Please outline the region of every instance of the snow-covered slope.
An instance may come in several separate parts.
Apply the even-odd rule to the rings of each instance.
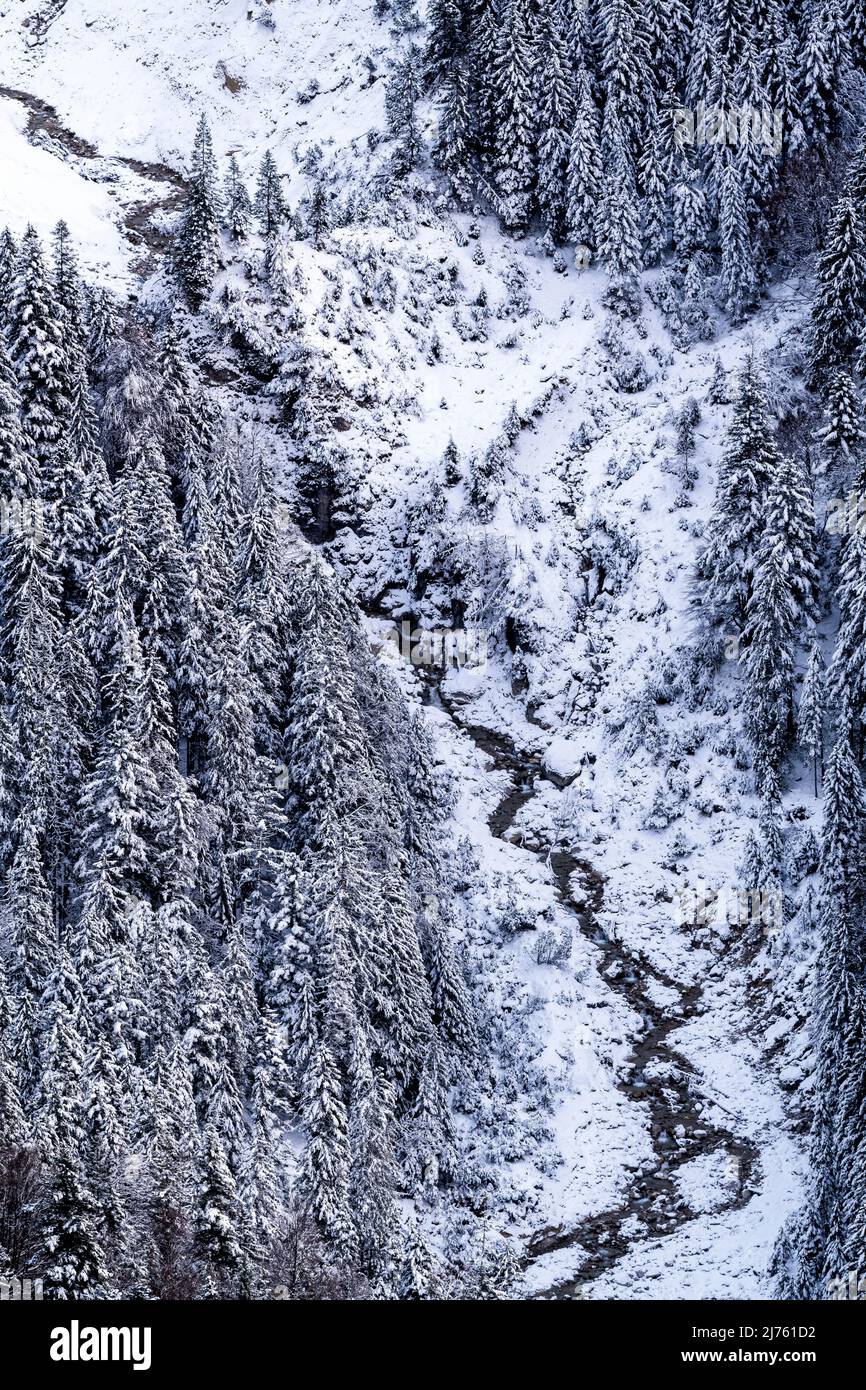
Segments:
[[[377,219],[337,228],[322,247],[299,243],[293,258],[307,341],[330,372],[327,403],[345,455],[340,508],[350,517],[326,546],[370,614],[370,635],[414,702],[426,701],[429,723],[458,787],[454,855],[466,866],[459,913],[477,998],[489,1017],[494,1050],[460,1121],[486,1176],[487,1212],[524,1264],[524,1296],[766,1298],[768,1256],[784,1217],[799,1202],[802,1167],[796,1089],[809,1074],[801,1019],[780,1004],[808,944],[769,935],[749,954],[730,930],[696,932],[683,920],[678,894],[733,887],[755,803],[735,769],[739,678],[734,662],[700,696],[690,581],[728,411],[709,402],[717,358],[732,372],[752,344],[774,351],[796,333],[803,306],[797,283],[778,288],[748,328],[680,352],[649,298],[641,326],[619,341],[601,304],[601,274],[553,264],[534,240],[508,241],[490,218],[448,214],[431,172],[390,226]],[[339,167],[345,188],[359,190],[375,173],[390,33],[361,0],[197,0],[129,5],[122,0],[40,0],[12,5],[0,19],[1,224],[49,226],[62,215],[82,244],[84,264],[126,292],[159,297],[161,236],[201,111],[209,114],[218,157],[235,151],[250,181],[265,147],[273,149],[291,203],[307,195],[312,169]],[[414,594],[419,529],[430,543],[455,546],[476,575],[467,615],[490,634],[486,666],[421,681],[385,641],[389,621],[408,615],[433,628],[445,620],[436,594]],[[208,328],[201,331],[204,356],[235,374],[227,398],[272,438],[292,505],[294,456],[271,397],[252,393]],[[487,524],[466,519],[467,459],[501,435],[514,405],[502,493]],[[694,489],[684,489],[675,456],[674,421],[690,397],[699,404]],[[463,481],[448,489],[442,515],[423,520],[449,438],[463,457]],[[800,834],[817,809],[804,776],[793,834]],[[55,108],[56,121],[30,123],[26,96]],[[446,1217],[433,1210],[424,1219],[447,1240]],[[218,290],[245,275],[237,263],[225,268]]]

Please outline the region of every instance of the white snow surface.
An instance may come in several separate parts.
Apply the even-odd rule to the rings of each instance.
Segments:
[[[614,730],[618,708],[690,643],[694,625],[690,586],[701,522],[706,518],[728,409],[704,405],[716,354],[733,371],[750,344],[771,351],[796,329],[804,303],[796,281],[777,289],[747,329],[679,353],[647,300],[644,339],[629,342],[651,370],[650,384],[635,395],[618,391],[601,344],[603,280],[595,271],[557,274],[534,240],[511,242],[482,217],[478,241],[464,237],[471,219],[442,212],[433,200],[408,237],[390,228],[342,228],[320,251],[305,243],[292,248],[306,280],[312,339],[333,357],[344,382],[347,435],[375,540],[342,536],[331,552],[365,599],[389,584],[388,544],[436,469],[450,435],[464,454],[496,436],[512,400],[523,414],[541,402],[514,446],[503,496],[486,535],[501,538],[540,654],[528,659],[528,693],[513,695],[506,651],[495,648],[485,669],[449,678],[445,691],[463,701],[459,722],[503,731],[545,769],[506,842],[493,837],[486,821],[510,785],[443,709],[428,708],[441,757],[457,779],[454,839],[466,836],[480,868],[465,914],[466,948],[491,1014],[516,1030],[554,1094],[548,1137],[499,1163],[497,1221],[521,1252],[541,1230],[570,1229],[625,1200],[634,1174],[653,1159],[647,1109],[618,1088],[642,1020],[599,972],[600,954],[557,900],[551,870],[537,853],[565,836],[606,878],[601,925],[675,984],[647,981],[647,998],[677,1014],[680,990],[700,986],[700,1008],[668,1041],[691,1065],[710,1120],[757,1145],[752,1197],[737,1210],[723,1205],[735,1179],[725,1154],[703,1155],[680,1168],[676,1182],[694,1216],[667,1236],[649,1238],[636,1220],[629,1252],[582,1289],[584,1298],[769,1298],[767,1262],[780,1225],[800,1199],[805,1158],[772,1046],[790,1032],[794,1058],[800,1021],[772,1015],[784,954],[770,941],[750,967],[726,962],[721,938],[698,940],[676,918],[678,889],[732,885],[755,805],[718,740],[738,728],[737,666],[729,662],[717,685],[722,701],[690,712],[676,701],[656,710],[664,736],[683,744],[684,796],[670,827],[648,830],[644,822],[662,775],[646,749],[625,758]],[[254,0],[22,1],[0,13],[0,83],[50,102],[67,128],[99,148],[97,165],[28,143],[21,103],[0,100],[0,220],[17,232],[30,220],[45,232],[62,215],[80,244],[85,267],[123,288],[134,282],[123,216],[142,194],[133,174],[108,162],[117,155],[183,168],[200,111],[209,112],[219,156],[235,149],[250,180],[266,145],[272,146],[293,200],[307,191],[302,159],[314,144],[363,178],[367,132],[381,126],[388,33],[361,0],[273,0],[274,30],[247,16]],[[367,315],[366,359],[318,329],[315,318],[335,269],[353,283],[355,243],[366,238],[389,256],[403,297],[433,266],[451,262],[467,300],[483,285],[495,305],[510,265],[525,270],[529,312],[490,320],[487,342],[463,342],[454,330],[451,309],[422,305],[420,327],[402,311]],[[637,560],[578,623],[574,599],[580,580],[574,541],[588,517],[602,513],[633,542]],[[511,893],[524,914],[573,932],[571,955],[563,964],[538,965],[533,955],[536,932],[484,930],[485,914]],[[688,509],[675,506],[678,481],[661,466],[673,451],[673,416],[690,395],[701,404],[696,483]],[[544,1296],[581,1275],[581,1249],[575,1244],[530,1262],[522,1296]],[[564,510],[563,464],[579,426],[590,424],[594,441],[579,458],[582,507]],[[383,647],[410,701],[422,698],[416,675]],[[805,776],[793,797],[810,823],[817,811]],[[359,384],[375,376],[384,399],[367,408]],[[808,1076],[808,1065],[785,1054],[789,1085]],[[269,428],[268,405],[248,401],[244,408]],[[323,90],[300,104],[296,96],[315,77]],[[677,833],[689,843],[685,857],[670,858]],[[443,347],[437,360],[425,351],[435,329]],[[447,503],[455,516],[462,497],[458,488]]]

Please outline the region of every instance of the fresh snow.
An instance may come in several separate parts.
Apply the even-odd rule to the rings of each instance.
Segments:
[[[433,211],[406,237],[392,228],[339,229],[322,251],[305,242],[291,249],[304,278],[311,339],[343,375],[349,448],[369,531],[361,540],[344,531],[329,551],[365,603],[398,597],[405,579],[394,556],[406,513],[424,492],[450,437],[465,457],[497,436],[512,401],[527,422],[509,456],[504,493],[482,539],[500,541],[539,654],[527,659],[527,693],[512,693],[505,652],[494,650],[485,669],[448,676],[442,689],[458,718],[436,700],[424,705],[440,757],[458,786],[452,841],[470,845],[479,869],[459,918],[473,975],[491,1014],[549,1084],[554,1098],[545,1135],[532,1144],[533,1115],[521,1114],[521,1152],[496,1161],[497,1223],[521,1255],[543,1230],[568,1229],[617,1207],[654,1156],[647,1108],[618,1088],[643,1021],[599,970],[600,954],[559,900],[546,852],[566,840],[606,878],[600,927],[673,984],[648,977],[645,996],[677,1018],[682,989],[699,988],[697,1015],[678,1023],[668,1042],[690,1065],[708,1120],[756,1146],[751,1196],[736,1210],[726,1204],[737,1184],[736,1161],[718,1149],[678,1167],[674,1180],[691,1219],[660,1238],[629,1217],[630,1249],[581,1291],[584,1298],[769,1298],[767,1261],[783,1220],[801,1201],[805,1159],[781,1083],[802,1083],[809,1069],[786,1056],[785,1071],[769,1055],[777,1044],[803,1042],[802,1019],[772,1013],[778,944],[768,940],[752,968],[725,964],[722,936],[698,941],[676,916],[680,890],[733,885],[756,799],[737,784],[728,752],[714,750],[736,726],[741,676],[730,662],[718,682],[720,704],[692,714],[676,703],[657,709],[663,735],[695,750],[682,756],[685,795],[668,829],[645,827],[660,781],[659,762],[644,751],[623,757],[617,716],[690,642],[694,625],[691,586],[697,543],[709,509],[729,408],[704,405],[717,355],[732,373],[752,346],[771,355],[801,325],[805,301],[797,279],[777,288],[750,324],[682,354],[674,348],[655,309],[644,302],[645,338],[625,333],[650,373],[646,388],[630,395],[618,390],[602,343],[604,278],[596,271],[556,274],[534,241],[509,242],[492,220]],[[254,0],[186,3],[67,0],[37,42],[23,22],[45,7],[27,0],[0,16],[0,82],[50,102],[67,128],[99,149],[96,169],[28,141],[22,104],[0,100],[0,219],[18,235],[29,221],[46,235],[61,214],[68,222],[87,272],[121,291],[160,294],[160,281],[137,284],[123,218],[143,193],[133,174],[108,163],[118,156],[184,169],[199,113],[208,111],[218,157],[236,150],[250,185],[264,147],[273,148],[292,202],[309,190],[303,157],[315,144],[357,181],[366,177],[366,134],[381,125],[388,33],[357,0],[273,4],[274,30],[247,16]],[[368,331],[363,357],[325,333],[317,317],[335,273],[355,284],[359,237],[376,246],[392,266],[402,294],[418,288],[420,329],[404,315],[359,314]],[[490,319],[488,342],[461,341],[450,312],[422,299],[428,271],[447,262],[466,297],[484,287],[495,306],[511,269],[525,273],[526,315]],[[637,559],[577,628],[573,598],[581,574],[576,543],[580,529],[600,516],[627,539]],[[501,839],[487,822],[514,782],[465,732],[473,725],[499,733],[538,768],[532,794]],[[686,509],[675,506],[679,483],[663,466],[673,453],[673,418],[691,395],[700,403],[696,484]],[[521,1295],[544,1296],[581,1277],[582,1249],[576,1244],[528,1261]],[[383,641],[387,624],[371,618],[367,631],[411,703],[422,704],[423,685]],[[539,965],[533,951],[542,926],[572,935],[566,962]],[[510,898],[528,928],[507,936],[483,923]],[[276,431],[268,403],[245,401],[241,409],[265,431]],[[794,797],[813,824],[819,812],[805,773]],[[576,512],[563,510],[567,467],[574,468],[580,496]],[[429,360],[424,345],[435,328],[442,341],[441,358]],[[688,854],[674,866],[669,843],[681,832]],[[382,400],[368,407],[361,385],[376,379]],[[572,437],[589,425],[591,442],[578,454]],[[322,88],[309,102],[296,99],[314,77]]]

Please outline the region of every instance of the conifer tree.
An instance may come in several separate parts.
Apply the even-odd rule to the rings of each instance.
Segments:
[[[331,227],[331,219],[330,198],[322,177],[317,177],[314,181],[311,190],[307,215],[307,226],[315,246],[321,246],[323,237]]]
[[[826,1298],[829,1282],[856,1261],[862,1237],[863,1103],[866,1014],[862,984],[864,964],[861,922],[863,899],[863,821],[866,808],[861,779],[850,745],[849,716],[844,703],[825,778],[821,863],[820,938],[815,995],[816,1101],[810,1141],[811,1176],[805,1208],[787,1234],[795,1250],[785,1273],[783,1294],[793,1298]]]
[[[397,1276],[396,1295],[402,1301],[427,1301],[437,1298],[438,1285],[431,1255],[421,1233],[417,1220],[412,1220],[404,1234],[404,1248],[403,1259]]]
[[[213,1125],[209,1125],[204,1135],[202,1159],[202,1174],[196,1225],[196,1249],[208,1297],[231,1297],[237,1294],[243,1267],[243,1256],[238,1227],[239,1217],[236,1188],[218,1132]]]
[[[596,239],[600,258],[610,278],[613,301],[632,313],[637,309],[637,278],[641,261],[640,225],[634,162],[616,109],[609,99],[605,114],[603,133],[606,167],[596,219]]]
[[[9,1154],[23,1147],[27,1139],[27,1129],[18,1081],[18,1068],[13,1057],[11,1048],[12,1004],[6,983],[6,971],[0,959],[0,1162],[4,1162]]]
[[[739,161],[729,154],[723,166],[720,196],[719,224],[722,255],[721,281],[725,296],[725,308],[735,323],[741,322],[756,300],[758,290],[754,251],[748,220]]]
[[[496,168],[497,186],[502,201],[503,217],[507,229],[519,233],[525,230],[530,213],[535,170],[533,116],[532,71],[535,39],[533,12],[527,0],[507,0],[502,20],[495,62],[495,83],[497,98],[498,156]]]
[[[105,1297],[107,1281],[103,1254],[96,1231],[96,1214],[92,1197],[86,1188],[72,1137],[64,1136],[50,1164],[41,1240],[43,1256],[40,1266],[43,1270],[46,1296],[59,1300]]]
[[[98,380],[102,378],[112,346],[115,344],[119,330],[118,315],[110,294],[103,288],[98,288],[92,296],[88,326],[87,343],[87,355],[89,368],[94,378]]]
[[[669,186],[669,172],[662,157],[658,121],[654,118],[649,136],[642,149],[638,168],[642,197],[642,226],[643,260],[646,267],[658,263],[670,240]]]
[[[599,116],[592,97],[589,78],[585,68],[579,68],[575,78],[576,106],[574,127],[572,131],[567,174],[567,207],[569,236],[575,241],[591,247],[595,246],[595,218],[603,179],[601,158]]]
[[[833,137],[841,132],[856,100],[856,92],[851,47],[851,38],[839,0],[817,0],[807,16],[801,56],[802,119],[807,139],[824,147]]]
[[[866,706],[866,670],[861,658],[866,630],[866,536],[856,529],[846,541],[839,573],[837,596],[839,608],[839,625],[833,655],[828,674],[828,692],[838,707],[844,704],[849,708],[854,719],[862,720]]]
[[[770,534],[762,548],[747,608],[744,636],[748,643],[744,661],[747,684],[745,699],[746,724],[754,751],[755,780],[758,792],[763,792],[768,772],[777,773],[785,747],[790,718],[793,683],[793,652],[796,629],[797,609],[785,560],[782,537]]]
[[[84,301],[76,254],[69,229],[65,221],[60,219],[53,230],[53,250],[54,286],[56,298],[61,310],[65,313],[67,326],[75,341],[79,344],[83,329],[84,311]]]
[[[459,0],[431,0],[427,15],[427,39],[424,54],[424,73],[430,88],[438,88],[448,81],[455,66],[460,60],[466,40],[465,5]]]
[[[466,86],[469,97],[472,135],[472,152],[487,170],[491,167],[496,152],[499,109],[496,76],[496,60],[499,43],[500,9],[499,0],[474,0],[471,27],[467,48],[467,71]]]
[[[799,744],[808,757],[812,759],[815,790],[817,798],[819,767],[823,777],[823,758],[825,691],[825,666],[820,646],[815,640],[811,648],[798,708],[797,727]]]
[[[365,1272],[375,1277],[393,1256],[393,1237],[397,1222],[394,1196],[397,1186],[397,1172],[393,1154],[392,1132],[394,1109],[394,1096],[386,1083],[372,1068],[363,1029],[359,1029],[355,1037],[352,1061],[348,1140],[351,1157],[349,1177],[349,1200],[357,1235],[359,1263]]]
[[[84,1060],[84,1000],[77,971],[66,945],[54,946],[50,974],[39,1003],[38,1034],[40,1041],[40,1075],[33,1103],[38,1127],[40,1148],[46,1156],[53,1157],[67,1143],[80,1144],[84,1121],[82,1079]]]
[[[266,150],[261,162],[254,205],[254,210],[259,222],[260,234],[267,240],[273,236],[287,219],[288,211],[282,193],[279,176],[274,158],[270,150]]]
[[[421,95],[421,75],[418,50],[411,42],[396,63],[388,83],[386,97],[386,114],[389,133],[396,142],[392,163],[395,175],[399,178],[411,171],[417,164],[422,151],[422,141],[416,113],[416,107]]]
[[[7,538],[0,555],[0,654],[9,697],[9,713],[22,759],[18,791],[20,812],[42,832],[54,822],[62,741],[62,698],[59,669],[61,618],[57,580],[48,531],[37,513],[37,523],[16,530]]]
[[[16,270],[18,258],[18,249],[14,238],[6,226],[0,234],[0,307],[0,325],[3,338],[8,330],[8,310],[9,298]]]
[[[330,1048],[322,1038],[314,1035],[311,1041],[309,1058],[304,1079],[303,1110],[307,1139],[303,1169],[303,1185],[318,1222],[344,1256],[353,1257],[357,1243],[349,1206],[349,1185],[350,1157],[346,1109],[339,1072]]]
[[[632,0],[600,0],[598,9],[601,50],[601,61],[606,103],[615,109],[624,153],[633,161],[637,158],[652,89],[648,40],[645,12]]]
[[[64,390],[66,361],[63,344],[63,328],[58,306],[45,266],[41,244],[34,227],[28,226],[21,243],[19,258],[10,304],[10,357],[18,380],[23,428],[40,467],[48,467],[63,429],[68,408]]]
[[[861,212],[850,195],[845,192],[836,204],[830,224],[825,246],[818,260],[816,291],[812,309],[811,385],[821,385],[830,373],[847,366],[866,332],[866,235]]]
[[[16,378],[4,344],[0,339],[0,490],[11,515],[7,519],[7,526],[15,525],[15,507],[21,524],[26,524],[31,515],[36,522],[40,514],[33,515],[33,509],[38,506],[40,483],[38,469],[33,456],[31,444],[22,430],[20,418],[21,402]]]
[[[473,124],[471,96],[464,64],[457,63],[439,88],[437,99],[438,123],[433,155],[435,161],[449,179],[453,195],[459,204],[468,200],[473,180],[471,169],[472,152],[475,139]]]
[[[738,624],[743,622],[750,593],[763,529],[764,514],[770,482],[779,467],[779,455],[772,431],[763,383],[754,356],[749,356],[741,373],[727,447],[720,463],[713,510],[707,530],[707,546],[698,566],[710,605],[719,614],[730,614]]]
[[[706,249],[708,238],[709,220],[706,196],[690,153],[685,147],[676,157],[676,174],[672,188],[672,228],[673,240],[680,262],[687,264],[696,253]]]
[[[684,77],[690,52],[692,23],[691,8],[687,0],[648,0],[645,16],[648,55],[657,86],[662,91],[669,82],[678,85]]]
[[[175,261],[176,272],[191,308],[196,312],[210,291],[220,262],[219,231],[220,200],[210,133],[206,118],[202,115],[197,128],[187,188],[186,201],[176,246]]]
[[[565,25],[566,15],[562,4],[553,4],[543,18],[540,41],[540,67],[541,97],[539,107],[540,127],[538,145],[538,200],[547,229],[555,241],[561,240],[565,231],[568,206],[568,189],[567,184],[572,130],[574,125],[574,93]]]
[[[831,455],[840,454],[847,458],[858,449],[866,435],[863,424],[862,406],[857,386],[850,372],[838,368],[827,380],[824,421],[818,437],[824,450]]]
[[[12,1010],[11,1019],[11,1045],[26,1093],[31,1094],[39,1074],[39,1011],[54,963],[56,939],[51,897],[46,882],[38,839],[33,822],[28,820],[25,825],[10,869],[2,902],[2,919],[7,950],[7,970]]]
[[[235,154],[231,154],[224,189],[225,225],[231,239],[236,242],[245,241],[249,235],[252,218],[252,204]]]

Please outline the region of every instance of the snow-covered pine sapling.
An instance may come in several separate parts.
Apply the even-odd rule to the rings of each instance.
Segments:
[[[697,474],[690,462],[696,447],[696,429],[700,419],[700,410],[694,397],[689,397],[678,414],[676,422],[676,444],[677,454],[680,464],[680,480],[684,489],[689,490],[693,487]]]
[[[306,214],[306,223],[309,234],[315,246],[321,246],[323,238],[332,225],[332,213],[330,196],[321,177],[317,177],[313,182]]]
[[[450,437],[443,455],[444,480],[447,487],[454,487],[462,481],[463,473],[459,451],[452,437]]]
[[[224,189],[224,224],[231,239],[236,242],[245,241],[250,233],[252,222],[252,204],[235,154],[231,154]]]
[[[729,377],[720,358],[716,357],[714,362],[713,371],[708,388],[706,400],[708,405],[716,406],[729,404],[731,400],[731,391]]]

